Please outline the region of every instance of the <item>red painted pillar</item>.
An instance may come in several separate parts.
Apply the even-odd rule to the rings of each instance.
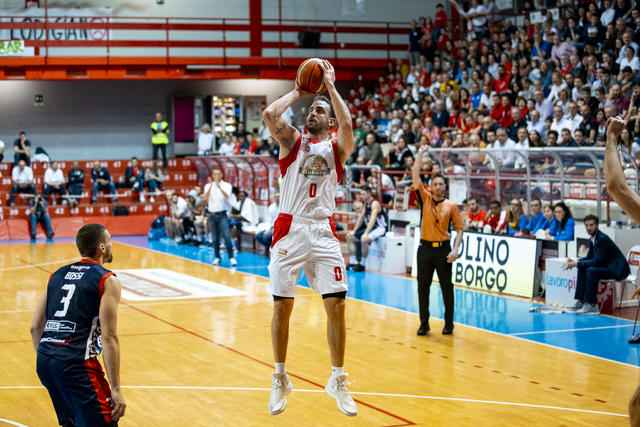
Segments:
[[[249,0],[249,10],[250,32],[250,56],[262,56],[262,4],[261,0]]]

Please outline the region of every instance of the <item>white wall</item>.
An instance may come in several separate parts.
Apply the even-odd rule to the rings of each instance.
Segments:
[[[282,0],[283,18],[290,19],[352,20],[369,21],[393,21],[406,22],[418,16],[434,15],[436,1],[412,0]],[[164,5],[158,5],[155,0],[79,0],[75,1],[57,0],[48,0],[49,7],[112,7],[114,16],[182,17],[201,17],[249,18],[249,0],[164,0]],[[277,19],[278,0],[262,0],[264,18]],[[20,9],[24,7],[24,0],[0,0],[0,9]]]
[[[437,1],[412,0],[298,0],[282,0],[282,19],[345,20],[399,22],[407,22],[420,16],[434,16]],[[263,19],[278,19],[278,0],[263,0]]]
[[[76,1],[60,0],[48,0],[49,8],[58,8],[81,7],[89,8],[94,7],[112,7],[114,16],[179,17],[197,17],[201,18],[212,17],[239,18],[248,18],[248,0],[164,0],[164,5],[158,5],[155,0],[80,0]],[[24,7],[24,0],[0,0],[0,9],[20,9]],[[40,5],[43,6],[44,0],[40,0]]]
[[[135,156],[148,159],[151,155],[148,126],[156,111],[169,112],[172,95],[246,95],[266,96],[269,103],[292,88],[292,82],[277,80],[217,80],[213,81],[71,81],[49,82],[27,81],[0,81],[0,97],[3,107],[0,117],[0,139],[7,144],[5,155],[7,161],[13,160],[12,144],[20,130],[25,130],[34,147],[43,146],[54,159],[118,159]],[[33,104],[35,94],[44,94],[45,106],[36,108]]]

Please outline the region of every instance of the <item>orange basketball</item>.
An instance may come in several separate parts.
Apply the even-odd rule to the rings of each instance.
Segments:
[[[297,71],[296,81],[300,89],[306,92],[313,93],[319,93],[325,91],[323,80],[323,71],[321,65],[321,59],[317,58],[310,58],[301,63]]]

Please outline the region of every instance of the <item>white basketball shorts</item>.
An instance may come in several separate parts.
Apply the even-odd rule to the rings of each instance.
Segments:
[[[271,291],[274,296],[287,297],[294,297],[296,284],[301,269],[304,269],[305,275],[312,289],[323,295],[347,291],[347,285],[344,260],[341,253],[340,244],[335,233],[335,224],[332,219],[319,220],[303,218],[284,213],[280,213],[275,221],[272,239],[271,256],[269,267],[269,272],[271,283]]]

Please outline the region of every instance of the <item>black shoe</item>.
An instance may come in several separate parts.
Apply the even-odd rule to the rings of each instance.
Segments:
[[[355,272],[361,272],[365,271],[365,267],[361,264],[355,264],[354,266],[353,264],[352,270]]]
[[[417,335],[420,336],[425,336],[429,333],[430,329],[430,327],[428,323],[421,323],[420,326],[417,331]]]
[[[453,329],[454,329],[453,325],[445,325],[445,326],[442,331],[442,334],[445,335],[449,335],[453,334]]]

